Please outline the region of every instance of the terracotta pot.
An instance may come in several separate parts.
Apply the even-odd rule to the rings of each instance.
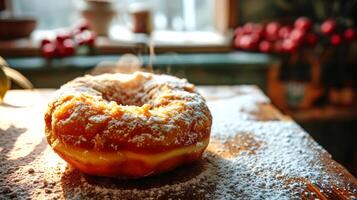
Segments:
[[[82,10],[82,14],[84,18],[88,21],[90,28],[98,34],[98,35],[107,36],[109,31],[110,25],[113,19],[116,14],[116,12],[113,7],[113,2],[109,0],[87,0],[85,8]]]
[[[131,4],[130,12],[132,16],[133,24],[132,31],[135,33],[142,33],[150,35],[152,31],[153,28],[152,23],[151,11],[150,7],[146,4],[142,3],[136,3],[132,5]]]
[[[32,33],[36,26],[36,21],[34,18],[26,17],[18,17],[14,16],[16,17],[1,17],[0,20],[0,40],[7,40],[20,38],[29,37],[31,33]]]

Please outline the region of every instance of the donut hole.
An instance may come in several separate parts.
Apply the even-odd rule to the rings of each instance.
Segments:
[[[170,91],[174,88],[182,89],[185,91],[192,91],[193,85],[185,83],[176,83],[176,85],[165,77],[155,77],[161,80],[153,80],[154,77],[152,75],[141,73],[135,73],[130,75],[125,74],[121,74],[121,80],[118,80],[115,76],[111,76],[105,75],[107,79],[104,82],[102,79],[94,77],[94,81],[90,83],[90,87],[98,92],[98,93],[104,100],[109,101],[115,101],[118,105],[129,106],[136,106],[141,107],[147,104],[154,106],[154,102],[161,98],[157,95],[162,93],[164,91]],[[88,85],[87,81],[83,81],[84,85]],[[99,82],[103,82],[100,84]]]
[[[144,105],[147,102],[143,102],[142,99],[139,98],[135,95],[129,95],[124,93],[122,94],[115,93],[117,94],[103,94],[102,97],[105,100],[111,102],[109,101],[113,101],[115,102],[119,105],[128,106],[136,106],[140,107]]]
[[[103,99],[110,102],[110,101],[114,101],[115,102],[119,105],[128,106],[136,106],[140,107],[148,103],[148,99],[146,94],[145,93],[142,89],[138,90],[135,92],[128,93],[126,90],[121,90],[107,89],[104,91],[98,91],[103,95],[101,95]]]

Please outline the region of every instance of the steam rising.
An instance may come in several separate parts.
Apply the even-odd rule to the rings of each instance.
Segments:
[[[133,73],[137,71],[142,71],[153,72],[153,61],[155,58],[155,54],[154,43],[150,40],[149,47],[149,61],[148,66],[144,67],[141,59],[137,56],[133,54],[123,54],[117,62],[105,61],[103,61],[97,64],[97,66],[92,70],[91,70],[90,74],[95,75],[97,75],[105,73],[120,73],[129,74]]]

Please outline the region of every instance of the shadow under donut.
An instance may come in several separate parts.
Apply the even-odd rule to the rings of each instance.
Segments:
[[[244,198],[244,188],[248,183],[245,186],[241,181],[240,177],[249,182],[251,176],[252,170],[242,162],[237,163],[237,159],[242,156],[247,156],[254,155],[264,144],[251,135],[238,133],[236,137],[222,141],[211,137],[210,144],[204,153],[201,160],[195,162],[189,165],[182,166],[172,171],[155,176],[138,179],[119,179],[86,175],[82,173],[78,170],[68,166],[61,178],[61,184],[64,198],[70,199],[149,199],[231,199]]]
[[[225,165],[221,162],[231,162],[211,152],[205,152],[202,159],[191,164],[179,167],[173,171],[150,177],[139,179],[119,179],[104,177],[100,177],[84,174],[70,166],[68,166],[61,179],[63,195],[66,199],[110,199],[114,198],[127,199],[197,199],[212,199],[219,180],[219,172],[225,169],[218,169]]]

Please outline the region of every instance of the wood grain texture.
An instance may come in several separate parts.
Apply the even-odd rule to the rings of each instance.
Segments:
[[[171,172],[157,176],[134,180],[126,180],[88,176],[69,166],[55,154],[44,139],[44,133],[43,114],[53,90],[17,91],[11,91],[6,95],[5,104],[0,106],[0,199],[153,199],[285,199],[357,199],[357,180],[345,169],[333,160],[329,154],[288,117],[283,115],[271,105],[269,100],[256,87],[248,86],[199,87],[200,91],[205,97],[213,115],[213,122],[211,142],[202,159],[198,162],[189,166],[183,166]]]

